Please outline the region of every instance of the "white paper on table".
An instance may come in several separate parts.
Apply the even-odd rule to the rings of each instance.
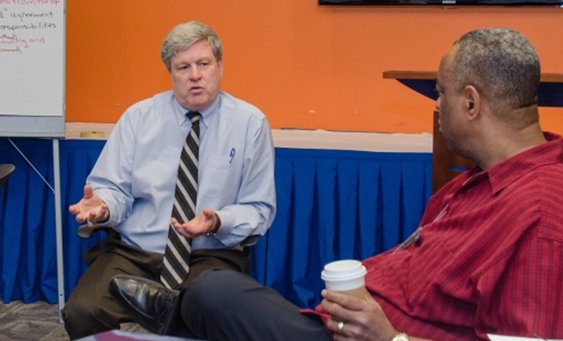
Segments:
[[[491,341],[534,341],[543,340],[539,338],[522,337],[508,336],[489,334],[487,334],[487,335]],[[546,340],[553,341],[563,341],[563,340],[559,339],[548,339]]]

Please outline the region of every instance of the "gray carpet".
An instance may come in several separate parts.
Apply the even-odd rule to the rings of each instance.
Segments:
[[[59,323],[58,304],[50,304],[44,301],[40,301],[32,304],[25,304],[21,301],[13,301],[6,305],[0,298],[0,340],[4,341],[8,340],[29,341],[39,340],[60,341],[68,341],[69,338],[64,329],[64,325]],[[122,325],[123,330],[139,333],[146,333],[146,330],[135,324],[130,323]]]

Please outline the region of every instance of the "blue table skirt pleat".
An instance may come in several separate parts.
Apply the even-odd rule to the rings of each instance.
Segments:
[[[272,287],[300,307],[313,307],[320,302],[320,292],[324,285],[320,278],[323,265],[333,260],[349,258],[363,259],[386,250],[401,242],[416,229],[431,192],[432,155],[428,153],[391,153],[283,148],[276,148],[276,166],[275,171],[278,209],[276,218],[270,230],[251,251],[254,277],[262,284]],[[17,298],[29,303],[44,299],[52,303],[58,302],[54,195],[52,191],[26,162],[6,138],[0,138],[0,163],[13,163],[17,168],[0,193],[0,296],[6,303]],[[105,233],[98,233],[91,239],[81,239],[76,234],[77,223],[67,210],[68,206],[81,199],[86,178],[96,161],[105,143],[103,140],[60,140],[62,217],[65,294],[66,299],[86,269],[82,256],[86,249],[96,244],[104,237]],[[53,187],[53,160],[52,141],[48,139],[12,138],[12,140]]]

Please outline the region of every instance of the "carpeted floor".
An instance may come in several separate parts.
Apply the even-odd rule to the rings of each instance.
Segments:
[[[59,323],[58,304],[50,304],[44,301],[40,301],[32,304],[25,304],[21,301],[13,301],[7,304],[0,300],[0,340],[5,341],[9,340],[28,341],[42,340],[57,341],[68,341],[69,338],[65,331],[63,324]],[[144,329],[133,323],[121,325],[123,330],[139,333],[147,333]]]

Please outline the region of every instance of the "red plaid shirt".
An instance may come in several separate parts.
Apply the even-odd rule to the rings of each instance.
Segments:
[[[472,340],[487,339],[486,333],[509,335],[532,336],[535,331],[545,338],[563,338],[563,186],[563,139],[558,135],[545,133],[548,142],[521,153],[484,171],[474,168],[452,180],[431,198],[420,225],[422,229],[419,239],[401,251],[392,250],[364,261],[367,268],[366,286],[372,295],[380,304],[394,327],[411,335],[437,340]]]

